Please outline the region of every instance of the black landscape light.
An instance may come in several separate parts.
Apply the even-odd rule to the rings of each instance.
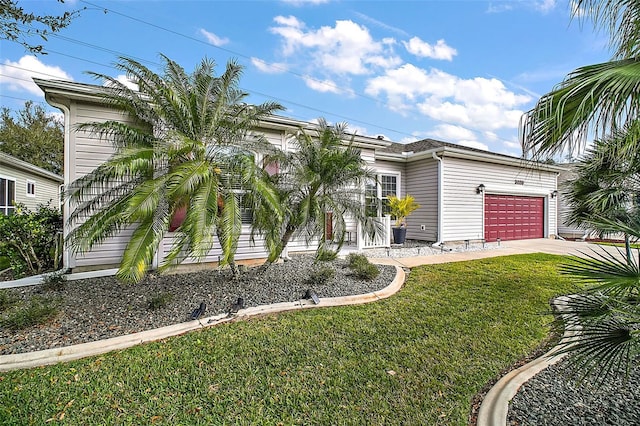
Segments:
[[[303,297],[306,299],[309,299],[313,301],[316,305],[320,303],[320,300],[318,296],[313,290],[309,289],[305,292],[305,293]]]
[[[198,308],[197,308],[192,311],[191,316],[190,315],[191,320],[198,320],[203,315],[206,310],[206,304],[203,302],[201,302]]]
[[[245,305],[244,303],[244,299],[241,297],[239,297],[236,302],[237,303],[232,304],[230,309],[230,313],[237,313],[240,309],[244,309]]]

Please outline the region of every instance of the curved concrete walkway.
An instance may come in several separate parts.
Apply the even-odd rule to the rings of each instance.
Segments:
[[[237,318],[241,319],[264,314],[303,309],[362,304],[371,302],[389,297],[397,292],[402,286],[405,280],[405,271],[400,267],[396,265],[396,275],[390,284],[382,290],[359,295],[325,298],[320,298],[320,303],[316,305],[310,300],[301,300],[294,302],[285,302],[242,309],[232,316],[225,314],[200,319],[108,339],[63,347],[18,354],[0,355],[0,372],[53,364],[101,354],[115,350],[120,350],[140,344],[183,334],[190,331],[215,325],[230,321]]]

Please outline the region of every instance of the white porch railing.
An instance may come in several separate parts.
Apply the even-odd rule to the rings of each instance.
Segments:
[[[373,219],[381,224],[382,232],[377,235],[373,238],[365,233],[363,230],[360,221],[357,225],[357,240],[358,250],[383,247],[390,247],[391,243],[391,216],[385,216],[383,217],[375,218]]]

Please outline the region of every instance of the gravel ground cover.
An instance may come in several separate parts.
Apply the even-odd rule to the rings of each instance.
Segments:
[[[375,280],[367,281],[351,276],[345,260],[314,264],[312,256],[299,255],[286,262],[274,265],[261,275],[256,268],[248,268],[239,279],[233,280],[228,269],[169,275],[150,275],[138,284],[129,285],[118,282],[114,277],[103,277],[66,282],[63,291],[45,291],[40,285],[5,290],[23,301],[35,296],[53,300],[59,307],[58,314],[47,324],[16,331],[0,326],[0,354],[23,353],[104,339],[174,324],[189,320],[191,312],[203,302],[207,305],[205,317],[227,313],[238,298],[243,298],[245,307],[281,302],[301,300],[307,289],[313,289],[319,297],[330,297],[361,294],[382,289],[390,284],[395,275],[395,267],[379,265],[380,274]],[[335,276],[324,284],[308,281],[316,268],[327,265],[335,271]],[[161,298],[164,294],[166,305],[152,311],[149,306],[154,297]]]
[[[588,380],[580,383],[576,377],[571,375],[566,362],[562,361],[542,371],[523,385],[511,402],[508,415],[508,425],[563,426],[611,425],[622,426],[640,425],[640,364],[633,369],[626,382],[623,376],[611,378],[600,385]]]

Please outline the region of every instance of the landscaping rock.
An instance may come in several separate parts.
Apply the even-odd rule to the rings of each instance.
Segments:
[[[335,269],[335,275],[324,284],[308,284],[308,277],[315,266],[313,255],[293,256],[291,261],[272,265],[265,274],[259,274],[257,268],[249,268],[237,279],[233,279],[228,269],[215,269],[194,273],[163,275],[150,275],[138,284],[126,284],[118,282],[113,276],[71,281],[67,281],[63,290],[47,292],[39,285],[5,290],[25,301],[36,294],[53,299],[60,299],[59,314],[49,323],[15,332],[0,326],[0,354],[14,354],[65,346],[118,336],[179,323],[189,319],[194,308],[205,302],[207,317],[230,312],[228,308],[242,298],[246,307],[282,302],[293,302],[301,299],[310,287],[320,298],[361,294],[380,290],[389,285],[395,276],[395,268],[391,266],[379,266],[381,273],[376,279],[369,281],[361,280],[348,275],[349,271],[344,260],[321,263]],[[150,299],[161,294],[171,294],[166,306],[153,310],[149,309]]]

